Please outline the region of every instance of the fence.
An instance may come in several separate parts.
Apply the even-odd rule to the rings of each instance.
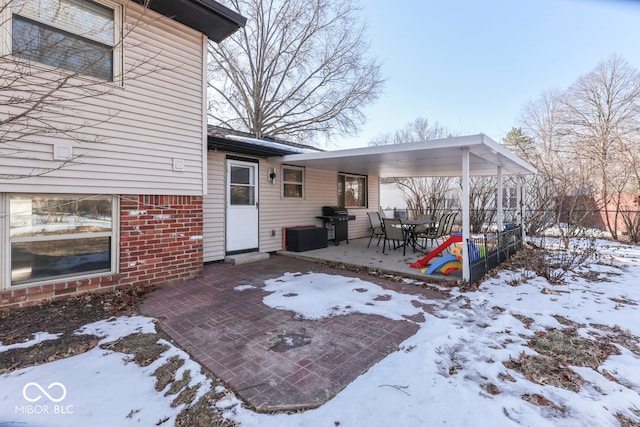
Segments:
[[[546,235],[560,232],[566,236],[577,236],[587,233],[599,232],[604,236],[608,236],[625,241],[640,242],[640,210],[619,209],[615,210],[601,209],[595,210],[573,209],[569,212],[564,210],[552,209],[527,209],[522,220],[526,226],[526,235]],[[470,226],[471,232],[480,233],[496,230],[496,224],[497,210],[490,208],[470,210]],[[414,209],[400,208],[386,208],[382,210],[386,216],[391,218],[414,219],[423,212]],[[514,209],[503,209],[503,223],[519,224],[521,220]],[[436,218],[452,211],[452,209],[440,209],[427,213]]]
[[[468,254],[470,254],[470,283],[473,283],[481,279],[486,273],[511,257],[522,247],[522,230],[520,225],[500,232],[491,234],[486,234],[468,239]]]
[[[486,273],[511,257],[522,247],[522,226],[515,226],[511,224],[507,224],[504,231],[489,233],[478,234],[468,240],[468,253],[471,255],[470,260],[470,284],[479,281]],[[418,212],[407,209],[389,208],[383,209],[384,215],[390,218],[413,219],[417,217]],[[438,211],[436,216],[451,212],[450,210]]]

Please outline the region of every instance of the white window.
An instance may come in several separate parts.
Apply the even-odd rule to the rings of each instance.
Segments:
[[[10,32],[11,42],[10,47],[12,56],[22,59],[37,62],[83,75],[94,77],[106,81],[113,81],[120,62],[115,54],[118,30],[118,12],[115,6],[88,0],[12,0],[11,7]]]
[[[513,187],[503,187],[503,209],[517,209],[517,188]]]
[[[282,166],[282,191],[283,197],[292,198],[304,198],[304,168],[291,166]]]
[[[342,173],[338,173],[338,205],[344,207],[367,207],[367,177],[362,175],[354,175]]]
[[[9,208],[8,257],[3,260],[9,267],[10,277],[3,277],[2,281],[12,286],[25,285],[115,271],[116,261],[117,198],[103,195],[96,196],[86,195],[43,195],[11,194],[5,196],[4,203]],[[2,233],[6,235],[6,228]]]

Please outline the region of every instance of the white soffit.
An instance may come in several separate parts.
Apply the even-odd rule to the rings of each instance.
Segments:
[[[466,147],[470,152],[470,176],[496,175],[498,165],[502,166],[503,175],[522,175],[535,174],[537,169],[514,154],[485,135],[477,135],[465,136],[418,142],[312,153],[286,155],[279,159],[283,163],[313,168],[384,177],[451,176],[462,176],[462,152]]]

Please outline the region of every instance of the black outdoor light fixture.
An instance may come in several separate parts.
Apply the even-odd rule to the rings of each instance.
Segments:
[[[271,183],[274,184],[276,180],[277,175],[276,174],[276,169],[274,168],[272,169],[271,169],[268,176]]]

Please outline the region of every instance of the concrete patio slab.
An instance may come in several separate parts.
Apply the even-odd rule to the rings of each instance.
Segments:
[[[411,264],[423,258],[428,251],[434,249],[429,247],[422,251],[415,251],[411,248],[407,249],[404,255],[402,249],[386,249],[383,255],[382,242],[376,246],[377,239],[373,239],[368,248],[369,238],[350,239],[349,243],[342,242],[337,246],[331,244],[326,248],[318,249],[302,252],[280,252],[281,254],[306,260],[334,262],[356,267],[365,267],[372,270],[378,270],[385,273],[398,274],[420,280],[454,282],[462,280],[461,271],[454,271],[448,275],[437,273],[430,275],[425,275],[420,269],[410,268]]]
[[[253,408],[260,411],[290,410],[316,407],[330,399],[356,378],[382,359],[418,330],[418,322],[425,322],[424,316],[420,315],[406,320],[393,320],[377,315],[349,314],[313,321],[296,318],[292,312],[275,309],[263,304],[262,299],[269,293],[263,290],[265,280],[277,278],[288,272],[319,272],[354,277],[359,277],[356,273],[338,270],[317,263],[276,255],[268,260],[237,266],[219,263],[206,265],[203,277],[196,280],[167,286],[151,294],[144,302],[142,308],[143,313],[158,318],[160,327],[196,360],[223,380]],[[385,288],[430,299],[443,298],[441,293],[424,287],[408,285],[368,276],[362,278]],[[430,306],[420,303],[424,312],[429,312]],[[281,345],[284,341],[296,345]]]

